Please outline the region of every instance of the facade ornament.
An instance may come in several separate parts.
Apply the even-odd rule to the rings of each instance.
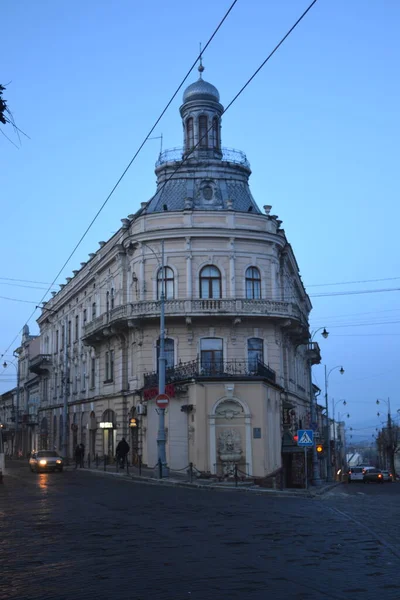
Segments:
[[[240,432],[236,429],[225,429],[220,432],[218,438],[218,452],[220,460],[222,464],[223,474],[225,477],[229,477],[233,476],[235,469],[235,465],[241,460],[243,452],[241,446],[241,439]]]

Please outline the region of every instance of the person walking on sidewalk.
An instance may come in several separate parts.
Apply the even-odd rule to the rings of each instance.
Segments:
[[[81,466],[81,449],[80,445],[77,445],[75,449],[74,455],[75,457],[75,469],[77,469],[78,465]]]
[[[79,446],[81,451],[80,462],[80,468],[83,468],[84,466],[84,465],[85,447],[83,443],[80,443]]]
[[[118,444],[116,448],[116,456],[118,461],[121,468],[124,468],[125,464],[125,460],[130,448],[129,444],[126,442],[125,438],[122,438],[122,439]]]

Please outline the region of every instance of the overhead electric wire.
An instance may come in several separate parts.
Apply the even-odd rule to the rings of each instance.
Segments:
[[[345,295],[354,295],[365,294],[385,292],[400,291],[400,288],[381,288],[383,289],[363,290],[356,290],[345,292],[346,291],[340,292],[330,292],[315,294],[310,294],[309,297],[329,297]]]
[[[203,54],[214,38],[234,7],[238,0],[233,1],[214,31],[186,74],[170,99],[160,114],[121,175],[100,207],[84,232],[65,261],[47,290],[38,304],[42,303],[60,275],[71,259],[102,211],[121,182],[138,155],[169,107]],[[5,351],[5,354],[16,341],[22,330],[22,328],[14,338]],[[31,320],[36,311],[36,308],[31,314],[26,322],[27,323]],[[317,1],[314,0],[313,4]]]
[[[315,284],[307,285],[307,288],[312,287],[324,287],[338,285],[343,285],[359,283],[366,283],[373,282],[386,281],[399,280],[400,278],[400,277],[391,277],[389,278],[382,278],[376,279],[362,280],[348,281],[331,283],[319,284]]]
[[[50,282],[46,282],[33,280],[21,279],[5,277],[0,277],[0,282],[3,281],[9,281],[25,283],[29,283],[47,285],[51,285]]]
[[[34,304],[37,305],[38,303],[32,301],[14,298],[7,297],[3,296],[0,296],[0,299],[17,302]],[[10,349],[11,345],[10,343],[10,346],[5,350],[4,354],[6,354],[9,349]],[[14,342],[16,338],[15,338],[12,343],[14,343]]]

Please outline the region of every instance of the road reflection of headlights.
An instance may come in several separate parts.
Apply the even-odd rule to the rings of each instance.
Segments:
[[[47,461],[42,459],[42,460],[39,461],[39,463],[42,467],[43,466],[47,465]]]

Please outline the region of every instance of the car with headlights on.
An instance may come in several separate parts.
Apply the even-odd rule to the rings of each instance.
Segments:
[[[31,454],[31,456],[29,460],[29,464],[31,471],[41,472],[50,471],[57,471],[62,472],[64,464],[62,458],[56,451],[46,450],[41,450]]]
[[[381,471],[382,473],[384,482],[393,482],[393,476],[391,472],[387,470],[383,470]]]
[[[382,471],[374,468],[375,469],[370,469],[364,473],[363,478],[363,483],[369,483],[374,482],[383,484],[384,482]]]

